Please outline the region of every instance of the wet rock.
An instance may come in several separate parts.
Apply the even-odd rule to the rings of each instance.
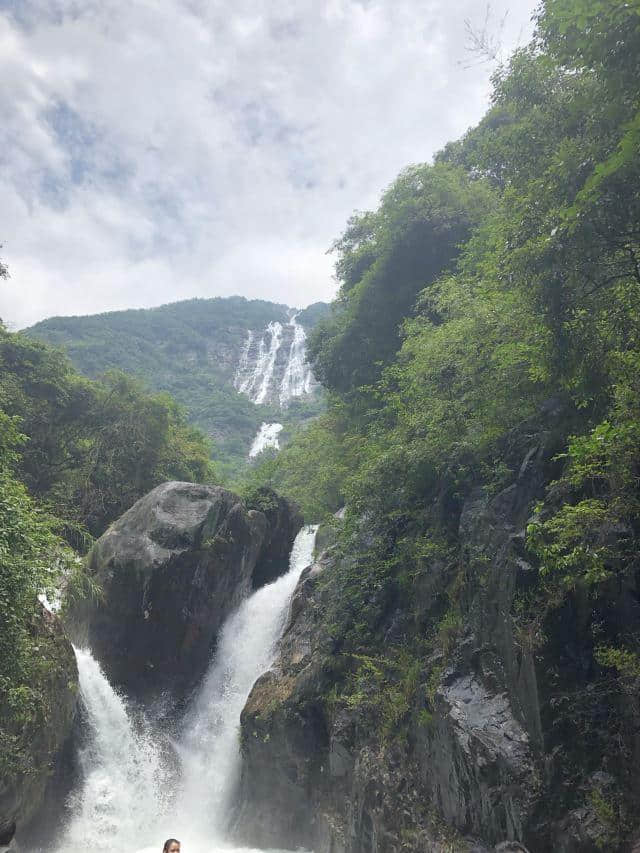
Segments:
[[[243,767],[238,811],[235,821],[236,836],[243,842],[264,848],[278,846],[312,849],[319,853],[397,853],[408,850],[441,853],[452,850],[451,839],[455,836],[461,842],[460,851],[471,848],[463,838],[434,819],[433,811],[415,768],[406,755],[391,748],[381,752],[357,712],[346,709],[331,711],[326,698],[332,681],[332,642],[325,632],[322,616],[326,603],[322,577],[330,569],[335,556],[329,551],[302,574],[292,601],[290,615],[274,669],[257,680],[241,716]]]
[[[418,732],[418,755],[424,783],[444,820],[462,831],[472,832],[490,841],[497,841],[505,837],[520,838],[535,803],[539,785],[527,734],[514,716],[507,696],[503,693],[494,693],[472,675],[447,678],[437,692],[434,724]]]
[[[535,505],[559,474],[558,456],[574,422],[563,401],[557,399],[507,437],[503,461],[513,476],[498,493],[482,488],[469,491],[447,524],[459,539],[456,559],[437,558],[417,577],[410,602],[394,599],[380,618],[376,646],[349,656],[325,631],[323,615],[332,594],[333,569],[353,575],[374,534],[372,519],[362,519],[362,533],[344,557],[331,549],[301,577],[274,670],[257,683],[242,716],[243,767],[239,829],[242,839],[261,846],[301,846],[322,853],[471,853],[595,853],[595,849],[628,853],[637,819],[622,808],[623,790],[611,786],[621,760],[629,762],[629,781],[637,778],[631,759],[640,755],[637,685],[621,708],[613,709],[607,689],[613,674],[595,684],[592,625],[599,615],[588,594],[570,596],[561,610],[544,613],[544,629],[536,637],[517,607],[539,585],[539,566],[526,547],[526,528]],[[349,694],[350,659],[360,654],[375,665],[387,648],[421,650],[450,607],[453,588],[458,622],[449,640],[427,648],[410,706],[404,713],[401,732],[381,732],[380,715],[370,709],[376,692]],[[613,579],[604,616],[617,625],[631,627],[640,620],[637,581]],[[615,736],[606,728],[614,710],[620,728]],[[629,534],[626,530],[610,529],[604,541]],[[623,737],[628,753],[620,757],[615,737]],[[580,741],[585,720],[589,722],[590,743]]]
[[[43,666],[35,666],[32,687],[36,700],[35,713],[11,733],[17,738],[17,762],[0,772],[0,846],[8,847],[15,833],[20,833],[42,805],[51,778],[55,774],[70,736],[76,710],[78,678],[75,656],[58,618],[44,608],[40,608],[31,626],[37,648],[38,662]]]
[[[319,618],[321,598],[316,585],[324,567],[317,563],[303,571],[293,596],[289,619],[283,636],[277,669],[265,674],[255,683],[241,716],[241,740],[244,759],[239,810],[236,820],[238,834],[242,839],[263,847],[284,846],[293,848],[308,843],[322,821],[310,811],[310,804],[329,778],[328,737],[323,705],[319,698],[322,692],[323,677],[318,650],[325,641]]]
[[[130,694],[143,695],[167,689],[180,696],[194,684],[206,668],[217,633],[227,615],[250,590],[254,571],[264,545],[269,540],[268,523],[263,513],[245,509],[238,497],[219,487],[172,482],[162,484],[140,500],[99,538],[90,555],[89,571],[102,590],[102,600],[85,602],[72,609],[69,622],[74,637],[89,644],[111,681],[125,687]]]
[[[296,536],[303,524],[302,514],[297,505],[276,494],[273,490],[265,487],[260,489],[253,495],[250,506],[263,513],[267,521],[266,533],[252,577],[252,584],[255,589],[273,581],[287,570],[292,546]]]

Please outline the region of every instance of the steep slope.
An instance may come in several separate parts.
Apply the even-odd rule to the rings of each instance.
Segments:
[[[613,622],[620,631],[637,626],[640,614],[637,598],[622,588],[600,605],[576,597],[565,608],[543,614],[537,639],[523,627],[522,602],[532,592],[537,571],[525,549],[526,529],[534,506],[558,471],[556,456],[571,417],[558,401],[550,401],[537,417],[522,424],[505,443],[505,457],[516,472],[511,482],[495,496],[485,489],[468,491],[457,517],[457,554],[450,562],[434,556],[409,599],[382,597],[376,645],[351,654],[335,636],[335,626],[327,618],[343,576],[361,562],[371,540],[380,532],[366,520],[348,546],[331,547],[300,578],[275,666],[256,683],[242,714],[243,778],[237,825],[240,838],[255,845],[307,846],[320,853],[371,853],[518,850],[582,853],[620,849],[621,838],[638,822],[625,810],[638,778],[627,746],[637,737],[638,705],[619,701],[614,684],[587,670],[593,643],[588,619]],[[614,763],[606,760],[614,732],[624,745]]]
[[[116,368],[141,378],[151,388],[169,393],[186,408],[190,422],[204,430],[215,442],[214,459],[231,470],[245,459],[262,423],[281,422],[285,428],[319,411],[319,396],[316,383],[304,364],[306,331],[328,310],[324,304],[317,304],[297,313],[285,305],[239,297],[209,299],[195,299],[150,309],[130,310],[85,317],[57,317],[40,322],[27,331],[28,335],[50,344],[64,348],[79,371],[92,378]]]
[[[307,514],[346,508],[334,545],[300,581],[275,668],[257,682],[242,715],[244,770],[238,831],[248,843],[311,848],[318,853],[484,853],[528,850],[532,853],[629,853],[640,848],[640,230],[639,4],[543,0],[535,39],[495,75],[491,108],[482,122],[428,163],[407,168],[384,193],[378,210],[355,214],[335,246],[340,290],[336,309],[309,342],[315,373],[332,393],[326,415],[262,469],[266,481],[299,500]]]

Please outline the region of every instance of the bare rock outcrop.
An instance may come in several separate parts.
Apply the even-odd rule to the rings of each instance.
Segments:
[[[246,509],[239,497],[219,487],[169,481],[155,488],[113,524],[96,543],[90,555],[89,571],[102,591],[101,599],[82,603],[71,611],[70,628],[74,636],[88,643],[112,682],[122,685],[131,695],[148,696],[167,690],[177,696],[183,695],[204,672],[219,630],[226,617],[250,591],[263,556],[269,559],[274,550],[288,551],[303,520],[284,500],[280,509],[280,526],[275,532],[263,512]]]

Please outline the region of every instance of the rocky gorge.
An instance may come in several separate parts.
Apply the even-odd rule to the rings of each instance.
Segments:
[[[120,848],[154,853],[167,837],[180,837],[186,853],[293,849],[329,853],[639,853],[640,832],[640,7],[637,0],[541,0],[533,16],[533,40],[500,63],[487,12],[483,31],[466,22],[472,51],[496,63],[487,113],[460,138],[401,171],[372,210],[355,210],[332,245],[337,292],[331,307],[318,302],[303,310],[243,297],[193,299],[154,308],[44,321],[22,335],[0,328],[0,839],[18,853],[101,853]],[[59,617],[41,610],[38,597],[64,587]],[[383,21],[382,4],[358,3],[357,15]],[[409,7],[399,12],[419,40],[426,30]]]
[[[260,847],[306,848],[318,853],[423,853],[513,851],[580,853],[620,848],[622,828],[631,818],[620,786],[637,774],[634,753],[638,717],[636,707],[610,708],[597,674],[590,626],[596,618],[632,623],[639,618],[637,597],[624,590],[606,606],[619,608],[607,617],[576,595],[559,612],[548,610],[536,626],[522,619],[519,601],[532,590],[539,570],[526,543],[527,527],[559,470],[557,455],[572,416],[559,398],[510,433],[503,452],[515,470],[513,481],[494,494],[483,488],[468,493],[450,524],[458,525],[456,559],[435,559],[421,577],[410,600],[387,602],[376,630],[384,648],[352,651],[329,619],[344,567],[361,559],[374,535],[370,520],[362,517],[351,540],[341,536],[342,516],[319,532],[315,560],[299,575],[273,665],[255,682],[240,716],[242,764],[231,820],[233,838]],[[250,504],[219,487],[170,482],[158,486],[109,527],[91,551],[87,570],[101,594],[71,604],[65,613],[65,628],[77,644],[89,645],[110,680],[143,707],[164,696],[164,714],[175,715],[202,678],[226,619],[252,591],[281,577],[302,518],[296,507],[264,488]],[[30,823],[47,797],[47,784],[52,771],[59,785],[70,786],[61,773],[62,755],[69,746],[76,709],[77,675],[70,645],[57,618],[44,610],[38,630],[61,662],[48,686],[53,714],[31,743],[33,770],[1,790],[3,841]],[[608,752],[613,724],[628,743],[613,764]],[[566,727],[574,725],[577,714],[586,743],[566,738]],[[425,645],[429,625],[440,626]],[[618,802],[615,818],[607,804]]]
[[[182,696],[201,678],[222,623],[254,587],[278,576],[286,568],[289,551],[302,522],[301,516],[275,495],[267,495],[268,513],[246,508],[238,497],[221,488],[183,483],[164,483],[145,496],[107,530],[94,547],[89,558],[89,574],[101,591],[101,599],[85,601],[79,608],[72,608],[69,616],[70,632],[77,644],[90,646],[112,682],[134,695],[168,690]]]
[[[330,546],[300,578],[275,666],[255,684],[242,715],[243,776],[236,828],[244,841],[266,847],[285,842],[288,847],[308,847],[319,853],[375,853],[518,850],[582,853],[618,849],[631,817],[622,787],[637,778],[638,718],[636,706],[612,708],[597,675],[590,625],[603,616],[577,594],[560,611],[543,613],[537,626],[522,620],[519,602],[531,591],[539,570],[525,546],[527,525],[557,470],[566,412],[558,401],[549,401],[540,417],[526,422],[511,434],[504,452],[516,461],[514,481],[493,496],[482,489],[466,496],[458,516],[458,555],[454,562],[432,564],[413,601],[387,610],[377,630],[384,639],[385,654],[417,647],[429,621],[446,625],[406,676],[384,679],[382,658],[374,652],[354,654],[342,647],[326,616],[340,564],[353,559],[356,551]],[[607,618],[618,625],[638,623],[637,587],[630,598],[624,592]],[[623,725],[626,743],[612,762],[610,726]],[[453,583],[458,588],[455,620],[441,610]],[[361,548],[370,534],[364,521],[359,540]],[[384,706],[391,694],[395,704],[386,720]],[[575,740],[566,734],[576,727]]]
[[[176,704],[199,682],[210,660],[222,623],[254,589],[286,572],[292,544],[303,522],[298,509],[267,489],[255,495],[264,511],[248,508],[239,497],[221,488],[169,481],[152,490],[111,526],[96,543],[88,558],[88,573],[94,593],[67,601],[63,621],[43,607],[33,629],[39,638],[42,657],[41,689],[46,693],[48,711],[45,719],[32,720],[21,732],[25,764],[12,777],[3,776],[0,791],[0,839],[6,847],[17,833],[29,847],[42,831],[39,825],[44,818],[56,826],[65,810],[64,799],[77,771],[65,756],[82,742],[82,731],[74,726],[78,701],[78,673],[71,642],[90,648],[112,681],[130,697],[146,703],[163,696],[165,715],[175,713]]]

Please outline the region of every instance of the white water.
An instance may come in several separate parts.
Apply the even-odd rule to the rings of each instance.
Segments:
[[[294,397],[298,397],[311,393],[315,381],[309,366],[305,363],[306,337],[304,327],[297,322],[297,314],[293,314],[285,327],[278,322],[270,323],[257,343],[253,331],[249,330],[241,354],[234,380],[234,386],[239,392],[247,395],[256,404],[277,400],[284,409]],[[279,351],[283,343],[283,339],[290,342],[286,365],[282,373],[276,370],[276,363]]]
[[[248,395],[254,403],[261,404],[265,402],[273,375],[277,355],[280,347],[283,327],[279,322],[272,322],[268,326],[259,343],[254,366],[252,370],[249,365],[250,352],[253,342],[253,333],[249,331],[247,341],[243,349],[234,384],[239,391]]]
[[[239,735],[239,715],[257,678],[272,665],[288,611],[289,601],[302,570],[311,562],[316,528],[305,528],[297,537],[291,554],[289,571],[275,582],[256,591],[227,620],[221,632],[216,653],[175,745],[180,759],[180,770],[168,768],[163,760],[160,736],[144,724],[135,726],[129,714],[126,701],[115,692],[88,651],[77,651],[82,698],[88,713],[89,738],[79,757],[84,776],[71,799],[71,813],[61,841],[56,847],[57,853],[86,853],[90,851],[122,850],[158,853],[165,838],[172,836],[181,839],[184,853],[252,853],[244,848],[235,848],[225,843],[225,832],[240,770]]]
[[[310,563],[315,539],[315,528],[307,528],[298,535],[291,554],[289,571],[273,583],[263,587],[246,600],[224,626],[220,637],[215,661],[204,680],[197,699],[186,721],[185,733],[180,746],[183,768],[182,788],[178,801],[177,814],[186,817],[188,826],[194,828],[198,840],[214,836],[224,830],[239,774],[240,764],[238,741],[240,713],[257,678],[272,665],[286,618],[290,599],[302,570]]]
[[[281,382],[279,398],[281,407],[286,407],[292,398],[301,396],[310,393],[313,379],[310,368],[305,362],[305,348],[306,334],[303,326],[297,323],[297,317],[295,313],[291,318],[289,324],[293,329],[293,335],[289,353],[288,362]]]
[[[279,450],[279,442],[278,437],[284,426],[279,423],[267,423],[263,422],[251,446],[249,453],[249,458],[253,458],[267,448],[272,447]]]
[[[237,371],[234,380],[234,387],[241,392],[246,393],[245,384],[247,380],[252,374],[249,367],[249,355],[254,339],[252,330],[248,330],[247,339],[242,351]]]
[[[155,833],[156,822],[166,810],[168,802],[169,778],[162,766],[160,753],[149,730],[136,731],[128,715],[126,703],[111,687],[97,663],[88,651],[76,650],[82,699],[87,712],[90,738],[79,755],[83,778],[80,788],[71,796],[71,818],[59,847],[60,853],[86,853],[92,851],[130,849]]]

